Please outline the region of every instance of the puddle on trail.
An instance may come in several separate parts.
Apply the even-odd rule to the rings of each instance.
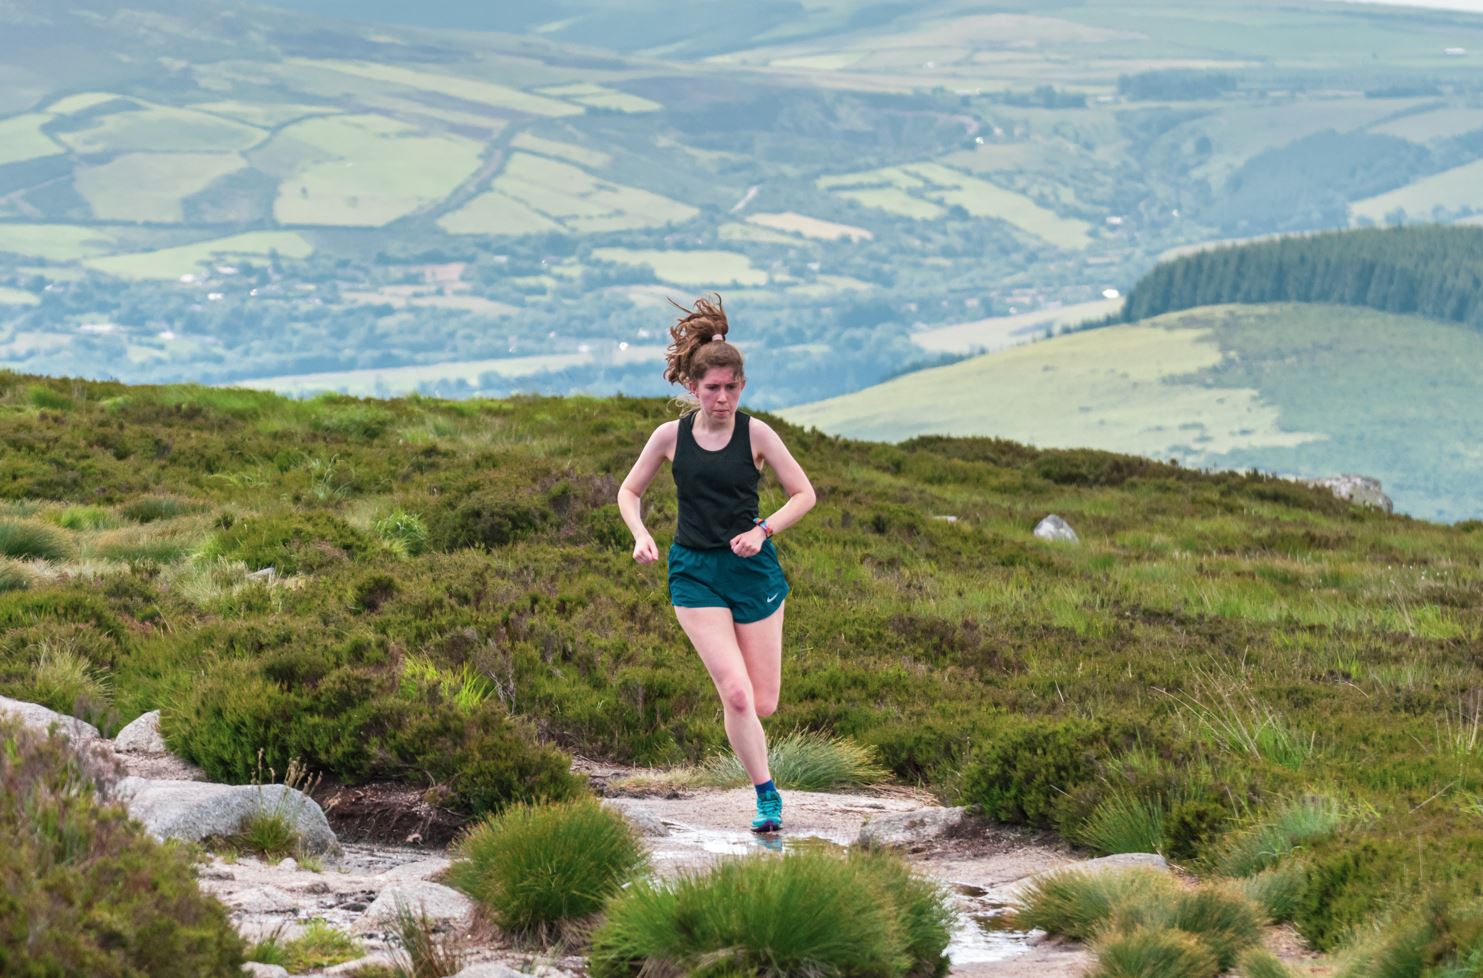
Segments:
[[[963,964],[1001,961],[1030,952],[1033,933],[1014,930],[1008,906],[986,899],[989,891],[975,885],[958,883],[948,885],[955,905],[955,919],[946,953],[954,963]],[[814,835],[785,833],[756,836],[741,832],[694,828],[670,822],[668,835],[654,840],[654,857],[659,860],[692,858],[698,851],[717,856],[747,856],[766,851],[783,854],[816,851],[846,852],[850,840]]]

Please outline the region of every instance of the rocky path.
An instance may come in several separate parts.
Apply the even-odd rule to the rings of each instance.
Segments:
[[[753,799],[749,788],[624,791],[625,770],[582,762],[578,766],[612,807],[625,814],[646,839],[654,872],[665,877],[729,858],[769,858],[808,847],[849,847],[864,839],[900,848],[921,871],[940,880],[952,895],[959,916],[949,951],[954,976],[986,978],[1078,978],[1090,969],[1091,957],[1082,947],[1004,928],[1001,921],[1019,883],[1037,874],[1078,863],[1072,852],[1055,841],[976,822],[920,793],[899,789],[860,793],[785,792],[786,833],[761,840],[748,831]],[[347,974],[374,961],[387,962],[393,947],[391,930],[397,904],[416,907],[453,934],[475,931],[468,942],[470,967],[459,978],[498,978],[531,973],[557,978],[586,974],[585,959],[556,952],[536,956],[504,945],[487,927],[475,927],[470,901],[441,882],[450,862],[446,848],[339,841],[330,836],[318,857],[269,863],[247,856],[216,855],[200,867],[200,886],[223,902],[240,932],[251,942],[271,936],[290,941],[312,920],[321,919],[358,938],[368,956],[315,974]],[[118,796],[156,835],[190,833],[190,827],[219,817],[220,795],[237,790],[203,782],[201,773],[167,754],[147,716],[110,742],[33,705],[0,700],[0,711],[16,713],[39,725],[58,724],[89,751],[110,756],[125,776]],[[288,974],[277,967],[248,966],[264,978]],[[305,796],[312,822],[325,824],[318,806]]]

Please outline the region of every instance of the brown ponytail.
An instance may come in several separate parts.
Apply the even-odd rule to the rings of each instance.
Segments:
[[[670,300],[683,314],[669,330],[673,341],[667,349],[665,377],[669,382],[685,385],[699,381],[709,370],[719,367],[733,370],[738,381],[744,379],[743,359],[739,350],[731,343],[722,341],[730,328],[718,293],[714,303],[703,297],[696,300],[692,310]]]

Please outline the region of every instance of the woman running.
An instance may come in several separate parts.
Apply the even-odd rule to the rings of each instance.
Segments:
[[[657,561],[659,550],[642,520],[640,498],[666,458],[670,460],[677,489],[679,525],[668,556],[669,590],[677,619],[704,663],[720,696],[728,740],[755,786],[757,811],[751,830],[761,833],[782,830],[782,801],[769,772],[767,745],[760,719],[774,714],[779,701],[784,603],[789,590],[770,537],[796,523],[815,503],[815,494],[804,472],[769,425],[736,410],[745,381],[741,351],[724,339],[729,326],[718,295],[715,303],[700,298],[672,327],[665,378],[689,390],[684,416],[656,428],[618,492],[619,511],[635,539],[633,558],[642,565]],[[757,489],[762,466],[770,464],[788,498],[780,510],[764,518],[760,517]]]

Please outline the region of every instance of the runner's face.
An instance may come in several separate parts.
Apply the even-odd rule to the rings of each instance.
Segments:
[[[739,396],[745,385],[745,379],[737,379],[733,370],[726,368],[711,368],[699,382],[691,386],[692,391],[700,401],[701,409],[712,421],[724,422],[730,419],[736,409]]]

